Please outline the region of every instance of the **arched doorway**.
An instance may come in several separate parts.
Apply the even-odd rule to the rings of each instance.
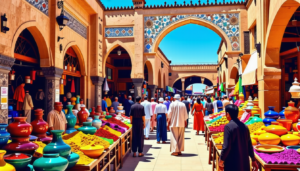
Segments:
[[[15,44],[13,45],[14,51],[15,62],[9,74],[8,89],[8,105],[12,106],[14,110],[18,111],[21,116],[24,115],[28,117],[28,123],[35,118],[31,115],[33,107],[35,108],[45,108],[45,96],[39,94],[45,94],[45,78],[41,71],[40,62],[41,54],[43,54],[43,50],[47,51],[47,47],[44,47],[42,43],[38,44],[38,42],[27,28],[20,32],[20,34],[16,40]],[[25,98],[19,95],[23,92],[28,93],[28,96],[31,96],[33,106],[31,107],[26,106],[24,111],[23,105]],[[42,50],[38,48],[43,48]]]
[[[189,86],[195,84],[202,84],[206,86],[213,86],[213,85],[212,81],[206,78],[197,76],[192,76],[188,77],[185,77],[184,86],[183,90],[184,89],[186,91],[188,87],[189,87],[188,91],[190,88]],[[182,90],[182,82],[180,77],[179,79],[178,79],[173,83],[173,87],[179,90]],[[203,83],[202,80],[202,79],[204,79]]]
[[[111,51],[107,57],[105,65],[105,73],[108,84],[110,90],[108,93],[109,96],[118,96],[121,94],[125,94],[130,95],[134,97],[134,91],[131,90],[134,88],[134,85],[131,78],[132,66],[131,59],[129,54],[126,49],[125,49],[121,46],[117,46]]]
[[[232,67],[230,74],[230,78],[233,79],[234,79],[234,84],[238,84],[237,83],[239,79],[239,77],[238,68],[236,67]]]

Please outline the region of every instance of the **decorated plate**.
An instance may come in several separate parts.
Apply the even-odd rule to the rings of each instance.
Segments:
[[[284,151],[285,149],[284,147],[273,145],[256,145],[258,146],[254,146],[255,150],[259,152],[270,153],[275,153]]]

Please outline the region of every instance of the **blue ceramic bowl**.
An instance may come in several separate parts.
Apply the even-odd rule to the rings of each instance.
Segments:
[[[298,150],[300,147],[300,146],[287,146],[286,149],[291,149]]]
[[[71,153],[67,159],[69,163],[67,169],[71,168],[75,166],[79,160],[79,155],[76,153],[71,152]]]
[[[6,159],[6,157],[14,155],[19,155],[22,153],[12,153],[14,154],[9,154],[4,156],[4,158],[5,162],[6,162],[14,166],[17,171],[23,171],[23,169],[25,169],[28,165],[29,164],[30,164],[32,157],[32,156],[28,154],[24,154],[28,156],[28,158],[22,159]]]

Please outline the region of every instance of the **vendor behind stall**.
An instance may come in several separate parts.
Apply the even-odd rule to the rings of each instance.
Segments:
[[[65,132],[67,125],[67,121],[65,117],[65,115],[62,111],[63,106],[61,102],[55,102],[54,106],[54,110],[50,111],[48,114],[47,121],[49,125],[49,130],[51,133],[51,130],[64,130]]]

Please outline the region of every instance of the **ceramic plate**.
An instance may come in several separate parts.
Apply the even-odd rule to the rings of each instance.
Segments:
[[[285,148],[280,146],[272,145],[258,145],[253,147],[257,150],[255,151],[267,153],[272,153],[281,152],[285,150]]]
[[[300,146],[287,146],[286,149],[291,149],[298,150],[300,147]]]

